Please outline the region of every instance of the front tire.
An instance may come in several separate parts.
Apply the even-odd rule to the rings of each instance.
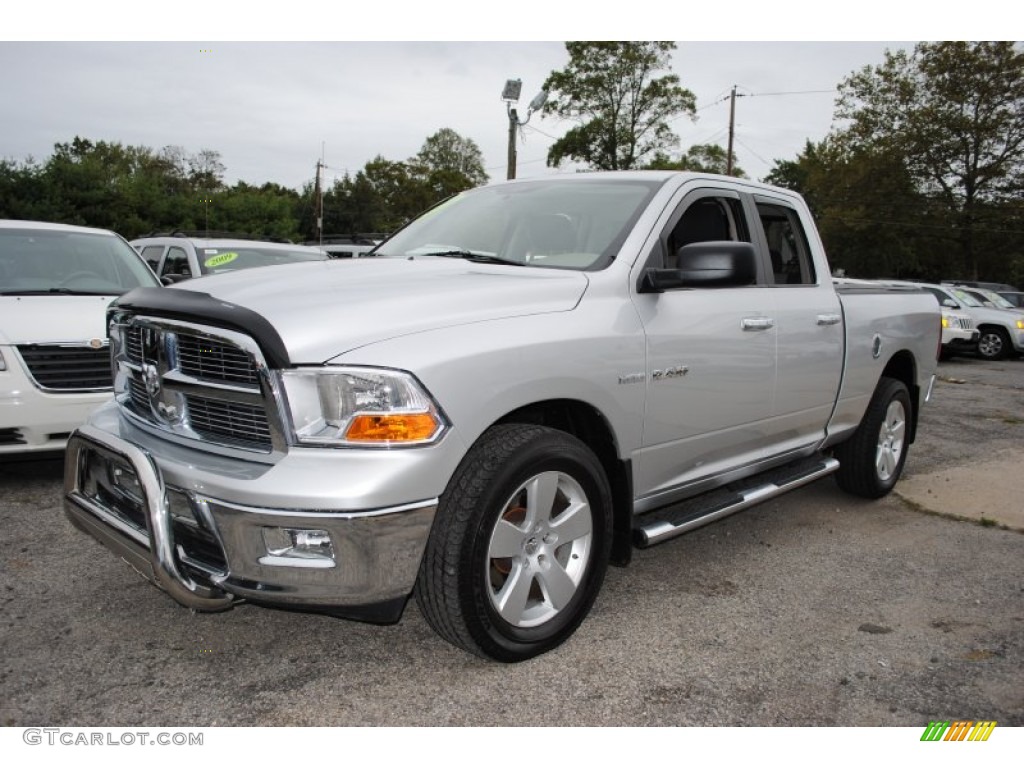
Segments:
[[[841,464],[835,476],[839,486],[846,492],[866,498],[879,498],[889,493],[901,475],[906,459],[910,431],[911,401],[906,385],[901,381],[887,377],[881,377],[860,425],[853,436],[836,448],[835,456]]]
[[[434,524],[421,565],[415,591],[417,602],[428,623],[446,640],[477,655],[504,662],[519,662],[550,650],[568,638],[585,618],[600,588],[609,560],[612,529],[612,502],[608,482],[599,460],[586,445],[566,433],[540,426],[511,424],[494,426],[481,437],[461,463],[440,500]]]
[[[987,360],[1000,360],[1004,358],[1011,346],[1011,341],[1006,331],[1000,328],[987,328],[982,330],[977,343],[977,350],[980,356]]]

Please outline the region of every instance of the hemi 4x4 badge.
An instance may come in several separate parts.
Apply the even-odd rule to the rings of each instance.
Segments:
[[[652,380],[657,381],[685,376],[688,372],[688,366],[674,366],[666,369],[657,369],[652,372]]]
[[[624,384],[643,383],[646,377],[644,373],[630,373],[632,374],[621,375],[617,378],[620,385]]]

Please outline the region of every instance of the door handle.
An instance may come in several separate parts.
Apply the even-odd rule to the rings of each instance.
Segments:
[[[768,330],[774,327],[774,319],[766,317],[754,317],[750,318],[743,318],[741,321],[741,329],[744,331],[759,331]]]
[[[837,314],[822,314],[817,316],[817,325],[822,326],[827,326],[839,324],[841,321],[841,316]]]

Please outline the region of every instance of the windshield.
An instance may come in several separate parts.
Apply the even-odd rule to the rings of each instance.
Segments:
[[[985,289],[978,289],[977,292],[984,296],[986,300],[992,303],[996,307],[1004,309],[1015,309],[1014,305],[1003,297],[992,291]]]
[[[982,303],[980,302],[964,290],[956,288],[953,288],[949,290],[961,304],[971,307],[983,307]]]
[[[329,258],[326,253],[318,249],[298,246],[277,248],[244,245],[235,247],[207,248],[196,247],[202,274],[215,274],[249,268],[306,261],[323,261]]]
[[[115,234],[26,228],[0,228],[0,294],[14,295],[37,294],[80,294],[119,295],[138,287],[157,287],[159,282],[137,253],[125,242]]]
[[[475,261],[578,270],[602,269],[612,261],[630,230],[661,182],[629,180],[547,180],[483,187],[462,193],[425,213],[381,246],[376,255],[397,258],[436,255],[471,259]]]

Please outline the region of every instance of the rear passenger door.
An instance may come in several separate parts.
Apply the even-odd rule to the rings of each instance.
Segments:
[[[826,264],[821,252],[816,260],[813,251],[819,249],[812,221],[805,220],[806,212],[786,198],[760,194],[753,197],[758,219],[758,234],[770,259],[769,292],[774,300],[773,316],[776,322],[778,366],[768,450],[772,456],[807,447],[823,439],[839,388],[845,352],[845,339],[842,309],[829,274],[817,266]]]

